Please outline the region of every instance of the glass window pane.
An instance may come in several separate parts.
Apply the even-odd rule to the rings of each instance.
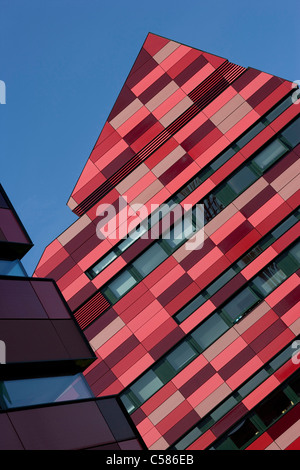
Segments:
[[[158,390],[160,389],[163,383],[156,375],[151,369],[133,385],[131,387],[132,392],[137,396],[141,403],[143,403],[152,395]]]
[[[231,147],[226,151],[212,163],[211,164],[210,166],[214,172],[215,171],[218,169],[232,157],[237,152],[232,148]]]
[[[245,385],[244,385],[238,389],[238,392],[243,399],[245,397],[252,391],[265,380],[269,377],[269,376],[268,372],[264,369],[261,370],[261,371],[256,374],[255,375],[252,379],[248,380]]]
[[[204,222],[206,223],[208,222],[216,216],[225,207],[215,195],[211,194],[209,196],[205,198],[202,202],[204,205]]]
[[[201,294],[188,305],[175,315],[175,319],[180,323],[182,322],[202,305],[207,299]]]
[[[199,176],[195,176],[192,181],[191,181],[179,191],[176,193],[176,197],[177,197],[179,201],[181,201],[193,192],[204,180],[202,177],[202,171],[201,173],[201,179]]]
[[[178,346],[175,350],[166,356],[166,358],[171,365],[174,369],[176,371],[180,370],[182,368],[194,358],[198,355],[187,342],[184,342]]]
[[[205,167],[205,168],[201,170],[201,178],[202,182],[203,182],[209,178],[214,172],[214,171],[211,166],[209,166]]]
[[[299,265],[300,263],[300,243],[298,243],[290,249],[289,252],[297,262]]]
[[[300,399],[300,375],[298,374],[291,380],[289,384],[292,389]]]
[[[287,148],[277,139],[276,139],[258,154],[253,160],[254,163],[263,171],[267,168],[287,151]]]
[[[123,403],[128,413],[132,413],[135,409],[136,408],[135,406],[130,399],[126,394],[125,394],[121,396],[121,400]]]
[[[234,269],[230,268],[206,289],[207,293],[211,296],[215,293],[221,288],[228,282],[236,275],[236,271]]]
[[[293,215],[279,225],[278,227],[271,232],[273,236],[277,239],[283,234],[290,228],[298,222],[298,218]]]
[[[222,439],[209,448],[209,450],[238,450],[238,449],[230,439],[231,438],[224,438]]]
[[[236,446],[240,449],[246,445],[250,440],[260,433],[257,427],[256,427],[248,418],[244,420],[232,430],[229,434],[230,438]]]
[[[184,450],[190,445],[199,437],[200,437],[202,433],[200,429],[197,427],[191,431],[173,447],[178,450]]]
[[[179,245],[196,233],[196,230],[193,225],[190,217],[184,217],[184,220],[177,222],[171,230],[163,235],[163,238],[165,241],[173,250]]]
[[[269,363],[270,367],[275,371],[290,359],[291,359],[293,353],[293,349],[289,346],[283,351],[275,358],[271,361]]]
[[[21,262],[18,260],[11,261],[7,260],[0,260],[0,273],[1,275],[14,276],[20,276],[25,277],[28,275],[27,274]]]
[[[0,382],[0,403],[7,408],[15,408],[25,406],[30,406],[42,404],[89,398],[94,397],[84,378],[80,373],[74,376],[68,376],[15,380]]]
[[[286,128],[281,134],[289,143],[293,148],[300,143],[300,118],[298,117],[295,121]]]
[[[255,294],[255,293],[248,288],[245,288],[223,307],[223,309],[229,316],[233,320],[237,320],[247,311],[260,300]]]
[[[266,119],[270,122],[272,122],[274,120],[288,108],[292,103],[292,98],[293,97],[289,96],[287,98],[272,111],[265,116],[265,120]]]
[[[161,360],[153,366],[153,370],[157,376],[161,379],[161,381],[165,384],[169,381],[174,377],[174,371],[170,364],[166,359],[167,358],[164,358]]]
[[[117,276],[117,278],[108,285],[109,288],[116,298],[120,298],[123,295],[132,287],[137,283],[136,279],[131,275],[129,271],[124,271],[124,272]]]
[[[215,314],[207,320],[190,335],[199,345],[202,349],[206,349],[209,346],[222,334],[230,328],[228,326],[218,314]]]
[[[93,268],[89,269],[88,273],[93,277],[94,277],[97,275],[106,267],[115,259],[117,258],[117,256],[112,250],[112,252],[105,256],[100,262],[96,264]]]
[[[266,426],[270,425],[276,420],[282,416],[286,411],[292,407],[292,404],[289,398],[285,395],[283,391],[280,390],[275,392],[269,396],[266,402],[260,405],[256,409],[256,413]]]
[[[277,265],[274,261],[271,265],[264,269],[263,272],[258,275],[253,279],[252,283],[262,294],[265,297],[284,281],[287,277],[285,273],[280,269],[279,269]]]
[[[211,417],[215,422],[219,420],[222,417],[238,403],[237,399],[232,396],[228,399],[213,412],[211,413]]]
[[[146,222],[145,224],[141,224],[137,229],[130,233],[128,237],[118,245],[118,249],[119,249],[123,252],[127,249],[138,239],[145,233],[148,231],[147,225],[148,225]]]
[[[237,145],[241,148],[247,144],[251,140],[260,132],[265,128],[265,125],[261,122],[260,122],[256,125],[241,138],[236,142],[236,146]]]
[[[208,220],[210,220],[215,216],[225,207],[233,201],[236,197],[236,193],[231,189],[229,185],[223,183],[220,187],[214,190],[215,194],[216,195],[209,195],[209,200],[212,196],[214,199],[214,205],[215,205],[217,209]],[[205,203],[207,198],[203,201],[206,209],[206,205]],[[213,208],[213,205],[208,208],[210,209]],[[211,214],[211,209],[210,212]]]
[[[242,269],[255,259],[258,255],[262,253],[263,249],[258,245],[254,247],[245,255],[236,263],[239,268]]]
[[[241,168],[236,174],[229,179],[227,183],[230,187],[235,193],[237,195],[241,194],[244,190],[250,186],[257,179],[257,175],[247,166]]]
[[[167,253],[164,251],[158,243],[154,243],[151,247],[147,249],[144,253],[135,260],[132,264],[143,277],[146,276],[168,257]]]

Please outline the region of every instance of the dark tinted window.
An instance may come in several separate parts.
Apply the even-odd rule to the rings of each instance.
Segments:
[[[259,431],[255,425],[248,419],[245,419],[229,433],[230,438],[235,445],[240,449],[246,445]]]
[[[270,425],[276,420],[282,416],[282,414],[286,412],[292,405],[290,400],[283,391],[276,391],[271,395],[265,403],[257,407],[256,413],[266,426]]]

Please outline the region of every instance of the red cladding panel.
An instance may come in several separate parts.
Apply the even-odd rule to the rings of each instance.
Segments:
[[[191,360],[189,348],[175,349],[191,333],[230,300],[275,258],[286,250],[298,238],[298,225],[293,226],[265,249],[265,238],[299,206],[299,145],[271,164],[266,171],[257,172],[257,179],[237,196],[230,176],[258,155],[281,129],[299,114],[299,107],[291,106],[267,126],[239,150],[234,141],[245,133],[292,91],[290,82],[252,68],[245,69],[224,59],[155,35],[149,34],[129,74],[69,201],[69,206],[80,218],[83,226],[62,244],[67,235],[62,234],[45,252],[36,272],[40,276],[50,275],[57,280],[77,322],[99,355],[96,362],[85,374],[96,395],[120,393],[138,379],[144,380],[144,372],[166,374],[160,388],[133,413],[132,418],[144,437],[148,448],[165,450],[234,392],[296,337],[299,333],[296,292],[299,282],[298,274],[291,275],[268,296],[259,300],[270,309],[252,308],[239,323],[229,322],[227,330],[221,334],[211,329],[204,333],[208,346]],[[137,240],[125,252],[118,251],[118,241],[107,239],[100,245],[95,233],[98,218],[96,208],[99,202],[111,204],[117,209],[120,194],[130,203],[159,204],[180,194],[182,207],[185,203],[197,204],[208,197],[210,211],[203,248],[190,252],[185,245],[172,251],[165,241],[160,242],[166,251],[166,259],[145,277],[132,268],[132,263],[152,244],[152,240]],[[249,412],[257,397],[254,389],[253,397],[248,398],[249,408],[240,402],[193,443],[187,449],[205,449]],[[108,301],[102,290],[119,273],[129,269],[138,283],[116,302]],[[281,367],[261,389],[267,397],[275,383],[284,383],[294,371],[292,364],[288,363]],[[88,279],[84,271],[112,251],[118,257],[93,280]],[[179,325],[172,316],[188,305],[200,293],[207,297],[203,305],[197,308]],[[274,426],[251,444],[250,449],[265,449],[274,442]],[[237,273],[210,297],[206,288],[229,270]],[[233,156],[216,170],[209,164],[231,145],[234,150]],[[181,351],[176,360],[183,361],[182,369],[175,374],[166,360],[166,353]],[[37,315],[45,314],[43,308],[48,292],[40,287],[36,289],[40,304],[33,307]],[[244,270],[237,270],[236,262],[246,254],[249,262]],[[49,303],[49,316],[55,318],[55,300]],[[244,187],[248,184],[241,178],[240,184]],[[66,336],[67,332],[61,329],[60,334]],[[286,430],[293,424],[286,422]],[[217,193],[228,182],[226,189]],[[156,383],[155,374],[151,386]]]

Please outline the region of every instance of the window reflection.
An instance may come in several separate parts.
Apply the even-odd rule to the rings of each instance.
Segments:
[[[260,169],[264,171],[287,151],[286,147],[279,141],[281,140],[276,139],[264,149],[253,159],[253,163],[257,165]]]
[[[277,266],[276,262],[272,262],[269,266],[264,269],[259,275],[257,275],[253,281],[254,284],[264,296],[268,295],[271,292],[284,281],[288,276]]]
[[[1,275],[12,276],[20,276],[25,277],[28,275],[27,274],[22,264],[19,260],[9,261],[11,260],[0,260],[0,273]]]
[[[12,380],[0,382],[0,408],[6,409],[30,406],[43,404],[84,399],[94,397],[82,374],[77,374],[73,376],[50,377],[18,380]]]
[[[222,184],[218,187],[202,201],[205,207],[204,224],[208,223],[249,186],[274,163],[288,151],[290,147],[295,147],[299,141],[299,126],[300,120],[298,118],[284,130],[280,136],[261,150],[252,161],[239,169],[233,175],[228,178],[226,183]],[[128,238],[119,243],[113,251],[118,256],[128,248],[156,223],[155,214],[163,210],[167,211],[165,215],[188,196],[210,176],[232,157],[236,152],[257,135],[265,128],[265,121],[258,123],[253,127],[247,131],[245,135],[239,139],[223,152],[214,160],[210,164],[206,166],[164,204],[164,208],[158,207],[148,220],[144,221],[141,226],[131,233]],[[273,120],[292,104],[291,97],[288,97],[275,108],[267,117],[269,123]],[[92,279],[108,265],[115,257],[113,253],[111,260],[107,263],[97,265],[97,272],[93,272],[93,267],[86,271],[87,276]]]

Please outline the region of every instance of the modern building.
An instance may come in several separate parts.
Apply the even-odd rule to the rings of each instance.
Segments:
[[[95,361],[95,356],[85,337],[73,318],[69,308],[53,280],[30,278],[25,271],[21,259],[33,245],[1,185],[0,187],[0,364],[0,450],[75,450],[92,449],[115,450],[139,450],[143,448],[143,443],[127,414],[121,401],[117,397],[95,398],[82,372]]]
[[[97,358],[83,372],[96,397],[116,396],[121,399],[133,424],[150,450],[259,449],[300,449],[299,315],[300,281],[299,201],[300,167],[300,110],[293,82],[250,67],[245,68],[220,57],[150,33],[144,43],[68,201],[68,206],[79,218],[45,249],[34,275],[53,278]],[[195,210],[203,208],[204,228]]]

